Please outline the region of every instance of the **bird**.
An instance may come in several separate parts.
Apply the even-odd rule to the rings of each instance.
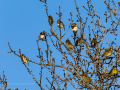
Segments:
[[[59,28],[63,28],[65,31],[65,26],[63,22],[61,20],[57,20],[57,24]]]
[[[92,42],[91,40],[91,46],[94,47],[95,47],[97,43],[97,39],[96,38],[93,38]]]
[[[48,16],[48,21],[51,26],[52,26],[52,25],[54,21],[53,22],[53,17],[52,16]]]
[[[76,23],[73,23],[71,27],[73,32],[74,32],[74,35],[75,37],[78,30],[78,27]]]
[[[120,5],[120,1],[118,1],[119,7]]]
[[[109,48],[103,52],[102,56],[107,56],[105,57],[110,56],[112,55],[112,48],[111,47]]]
[[[74,51],[74,46],[73,45],[68,38],[66,41],[66,44],[69,49],[73,49]]]
[[[82,39],[80,38],[78,38],[75,43],[75,46],[80,46],[78,45],[82,44]]]
[[[28,60],[26,56],[24,54],[20,55],[20,56],[23,62],[28,64]]]
[[[82,77],[83,81],[88,82],[88,83],[92,82],[91,78],[86,74],[84,73],[83,72]]]
[[[44,36],[45,36],[45,32],[44,31],[40,33],[38,38],[37,41],[42,40],[43,40]]]
[[[91,76],[90,78],[87,74],[83,73],[82,76],[82,80],[87,84],[87,88],[90,88],[89,82],[90,84],[92,81]]]
[[[115,75],[113,76],[117,75],[117,71],[118,73],[117,68],[116,66],[113,66],[110,72],[110,73],[112,76]]]
[[[20,60],[24,62],[22,63],[27,63],[29,66],[28,62],[28,58],[23,54],[21,54],[21,49],[19,49],[20,56],[22,60]]]

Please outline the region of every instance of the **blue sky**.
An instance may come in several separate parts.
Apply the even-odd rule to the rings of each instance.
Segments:
[[[32,76],[28,73],[26,68],[25,67],[22,63],[20,58],[11,53],[12,54],[6,53],[10,51],[10,50],[8,46],[8,41],[10,44],[12,49],[16,51],[17,55],[18,53],[18,49],[21,49],[21,52],[26,55],[29,59],[39,63],[39,59],[35,56],[38,55],[37,45],[36,41],[40,32],[44,30],[49,33],[50,32],[50,28],[47,17],[44,4],[38,0],[0,0],[0,51],[0,68],[0,75],[2,75],[2,71],[4,70],[7,80],[8,84],[7,88],[11,88],[13,90],[17,88],[20,90],[25,90],[23,89],[32,90],[39,90],[39,87],[32,78]],[[77,19],[76,15],[77,13],[75,5],[74,0],[47,0],[48,10],[49,15],[52,15],[54,20],[53,28],[54,30],[58,27],[56,22],[59,18],[59,16],[55,14],[59,12],[59,7],[57,6],[61,6],[61,12],[63,13],[62,17],[62,21],[64,22],[66,30],[68,29],[70,22],[69,20],[68,22],[68,18],[70,18],[70,12],[72,12],[74,21],[75,23]],[[103,15],[106,8],[105,4],[102,2],[105,0],[92,0],[94,6],[97,12],[97,13],[101,18],[100,17],[100,21],[104,26],[105,24],[105,16]],[[85,22],[86,17],[88,17],[87,12],[82,6],[88,7],[87,6],[87,4],[85,0],[76,0],[80,12],[84,22]],[[48,39],[50,48],[53,52],[52,57],[54,57],[56,61],[56,64],[60,65],[60,60],[62,59],[62,55],[54,48],[50,40],[51,39]],[[37,65],[33,63],[29,63],[29,67],[32,72],[38,81],[39,81],[40,66]],[[51,77],[49,72],[45,69],[44,69],[42,82],[43,87],[47,90],[45,86],[45,84],[49,85],[45,78],[46,77],[50,78]],[[44,51],[46,48],[46,43],[43,41],[39,41],[39,44],[43,53],[45,59],[46,59],[46,55]],[[63,41],[64,41],[68,38],[70,39],[72,43],[74,42],[71,36],[73,33],[71,29],[68,32],[62,40]],[[87,26],[86,26],[85,31],[86,38],[88,38],[88,31],[87,27],[89,25],[92,29],[94,29],[93,25],[90,22],[87,22]],[[109,38],[107,39],[111,42],[113,39],[114,41],[114,36],[110,34],[106,36]],[[61,75],[62,69],[57,69],[56,73],[57,72],[60,76]],[[110,23],[110,19],[107,24],[107,29],[111,28]],[[120,43],[119,40],[117,40],[117,44],[119,47]],[[103,46],[107,48],[110,47],[106,44]],[[90,37],[94,38],[93,33]],[[56,33],[59,34],[59,28]],[[78,35],[80,36],[80,31],[78,31]],[[69,90],[73,87],[68,87],[68,90]],[[89,16],[89,21],[92,19]],[[115,4],[116,2],[120,0],[115,0]],[[120,31],[117,31],[119,35]],[[120,36],[116,37],[120,39]],[[104,43],[106,43],[106,40],[104,40]],[[120,29],[120,26],[117,28]],[[53,38],[53,40],[57,40],[55,39]],[[63,30],[62,35],[64,32]],[[84,50],[83,55],[85,52]]]

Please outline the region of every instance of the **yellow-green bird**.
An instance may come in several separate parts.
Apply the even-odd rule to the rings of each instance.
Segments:
[[[65,26],[63,22],[61,20],[57,20],[57,24],[59,28],[63,28],[65,31]]]
[[[87,74],[83,73],[82,76],[82,80],[87,84],[87,88],[89,88],[91,86],[88,84],[92,82],[91,76],[90,78]]]
[[[93,81],[91,79],[87,74],[83,73],[82,76],[83,82],[84,80],[87,84],[87,81],[89,83]]]
[[[110,72],[110,74],[115,76],[115,74],[116,76],[118,71],[116,65],[115,67],[114,65]]]
[[[92,42],[91,40],[91,46],[94,47],[95,47],[97,43],[97,39],[96,38],[93,38]]]
[[[22,53],[21,58],[23,62],[28,64],[28,60],[26,56],[23,54]]]
[[[107,56],[105,57],[110,56],[112,55],[112,48],[111,47],[109,48],[103,52],[102,56]]]
[[[38,38],[37,41],[42,40],[44,39],[45,33],[44,31],[40,33]]]
[[[73,45],[68,38],[66,41],[66,44],[69,49],[73,49],[74,51],[74,46]]]
[[[71,27],[73,32],[74,32],[74,35],[75,37],[78,30],[78,27],[76,23],[73,23]]]
[[[82,39],[80,38],[78,38],[75,43],[75,46],[80,46],[78,45],[82,44]]]
[[[54,21],[53,22],[53,17],[52,16],[48,16],[48,21],[51,26],[52,26],[52,25]]]

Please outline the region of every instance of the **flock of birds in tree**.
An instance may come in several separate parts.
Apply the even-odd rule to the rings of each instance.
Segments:
[[[85,73],[83,71],[82,78],[87,84],[87,85],[92,82],[91,77],[90,77]],[[102,56],[109,57],[112,55],[112,48],[111,47],[107,49],[103,52]],[[116,66],[113,66],[110,72],[109,73],[110,75],[115,76],[117,75],[118,71]],[[76,23],[73,23],[71,26],[73,33],[74,31],[74,35],[75,37],[78,30],[78,27]],[[69,41],[71,40],[67,39],[66,42],[67,47],[70,49],[75,50],[73,44]],[[63,22],[61,20],[57,20],[57,24],[59,28],[63,28],[65,31],[65,26]],[[23,63],[27,63],[28,65],[28,59],[23,53],[22,55],[20,51],[20,56],[23,62]],[[44,31],[40,33],[38,38],[37,41],[38,42],[40,40],[44,40],[45,35],[45,31]],[[91,47],[95,47],[97,44],[98,43],[96,38],[92,38],[94,39],[91,41]],[[83,38],[78,38],[75,43],[75,46],[78,46],[82,44],[82,39]],[[52,26],[52,25],[54,21],[53,22],[53,17],[52,16],[48,16],[48,21],[51,26]],[[83,40],[86,41],[84,38]]]

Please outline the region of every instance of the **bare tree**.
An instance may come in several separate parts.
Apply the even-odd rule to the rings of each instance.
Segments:
[[[2,79],[0,75],[0,85],[1,83],[0,88],[1,86],[0,90],[6,90],[7,86],[7,80],[5,75],[4,74],[4,70],[3,73],[3,77]]]
[[[48,82],[51,86],[46,85],[46,87],[50,90],[67,90],[68,84],[69,83],[75,89],[81,89],[96,90],[94,89],[101,90],[105,90],[116,89],[120,88],[120,86],[117,81],[120,76],[119,75],[119,70],[117,69],[120,65],[120,60],[119,62],[120,56],[120,46],[117,45],[116,41],[117,31],[120,24],[120,17],[119,19],[120,13],[119,14],[120,8],[120,1],[116,4],[114,0],[110,1],[111,0],[104,0],[104,4],[106,5],[107,9],[108,10],[104,12],[104,16],[106,17],[104,26],[100,21],[100,17],[97,13],[96,10],[93,5],[91,0],[87,0],[86,4],[87,3],[88,7],[83,6],[84,9],[88,12],[88,16],[84,22],[83,19],[80,14],[80,11],[75,0],[74,1],[76,8],[77,14],[76,16],[78,20],[75,22],[79,22],[79,26],[75,23],[72,23],[76,21],[72,19],[73,14],[70,11],[70,18],[67,19],[71,22],[70,23],[68,29],[65,26],[61,19],[62,13],[59,5],[59,13],[55,13],[60,16],[59,17],[58,21],[56,20],[58,27],[54,31],[53,29],[54,17],[50,16],[48,12],[47,0],[39,0],[44,4],[50,27],[50,33],[44,31],[40,33],[39,37],[38,38],[37,43],[39,54],[36,56],[40,59],[40,63],[30,60],[23,54],[21,54],[21,50],[19,50],[19,54],[12,50],[9,43],[8,43],[10,50],[9,54],[10,53],[12,52],[16,55],[22,59],[23,63],[27,69],[30,74],[31,74],[33,78],[40,88],[41,90],[45,90],[43,86],[41,85],[42,81],[42,77],[43,68],[47,68],[47,69],[50,73],[52,76],[52,81],[50,81],[48,77],[45,77]],[[31,62],[41,66],[40,77],[40,82],[36,79],[31,71],[30,71],[29,67],[25,64]],[[49,37],[53,45],[61,54],[63,59],[62,58],[61,63],[60,65],[56,65],[54,56],[52,56],[52,52],[56,52],[51,49],[50,49],[48,41]],[[74,44],[71,43],[69,39],[63,41],[62,39],[70,29],[70,27],[73,32],[73,36]],[[38,43],[39,41],[46,42],[47,51],[46,49],[45,51],[47,60],[44,60],[43,54],[41,53],[41,49],[39,44]],[[56,72],[55,68],[58,68],[56,67],[63,69],[64,73],[63,72],[63,76],[59,76]],[[111,42],[107,39],[110,38],[105,35],[110,34],[114,36],[114,41]],[[104,36],[106,40],[109,47],[110,48],[106,48],[104,45],[103,47],[103,42]],[[88,29],[89,34],[89,38],[86,38],[85,34],[85,28],[88,27]],[[91,19],[91,24],[94,26],[92,27],[88,25],[88,26],[86,24],[87,23],[89,18]],[[106,25],[106,23],[107,25],[109,18],[111,20],[111,24],[110,24],[108,29]],[[65,29],[65,33],[63,35],[61,34],[62,30],[60,29]],[[56,30],[59,28],[60,33],[56,35]],[[86,52],[86,54],[81,54],[82,50]],[[113,6],[114,7],[110,7],[110,2],[112,2]],[[70,55],[73,60],[71,61],[68,57]],[[78,30],[80,30],[80,34],[77,33]],[[95,38],[91,38],[91,35],[95,36],[93,37]],[[55,42],[53,39],[54,37],[56,40]],[[64,47],[65,49],[61,48]],[[115,18],[115,20],[112,19]]]

